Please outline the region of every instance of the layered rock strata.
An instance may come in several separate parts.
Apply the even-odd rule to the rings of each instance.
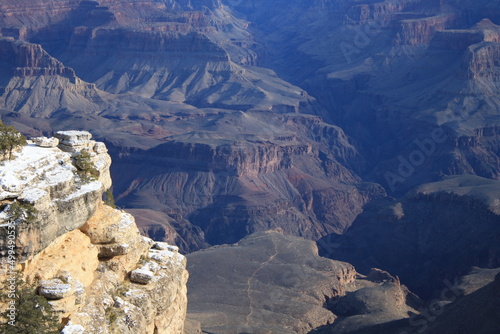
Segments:
[[[109,175],[110,159],[104,144],[92,141],[90,133],[82,131],[63,131],[56,134],[58,139],[38,138],[34,140],[38,144],[29,144],[11,161],[6,161],[0,169],[1,198],[4,211],[0,214],[4,222],[0,227],[3,236],[10,225],[15,225],[17,270],[28,283],[37,287],[37,292],[48,300],[65,326],[62,333],[175,333],[182,334],[187,305],[186,292],[187,273],[185,257],[178,253],[178,248],[164,243],[157,243],[140,235],[132,215],[105,205],[101,199],[104,190],[111,186]],[[76,169],[72,163],[72,156],[86,150],[99,173],[95,181],[85,181],[77,176]],[[2,252],[1,274],[4,279],[8,272],[6,237],[2,238]],[[21,203],[22,210],[29,210],[34,216],[28,222],[26,216],[14,217],[11,209],[14,203]],[[60,148],[52,147],[58,141]]]

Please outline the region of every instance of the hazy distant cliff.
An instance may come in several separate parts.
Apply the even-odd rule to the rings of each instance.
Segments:
[[[101,198],[104,191],[111,186],[109,171],[111,161],[104,144],[90,140],[90,133],[81,131],[66,131],[56,133],[57,139],[39,138],[24,148],[14,160],[4,162],[0,169],[0,195],[2,207],[0,233],[7,235],[8,224],[13,221],[12,206],[19,202],[27,210],[34,210],[35,217],[30,219],[15,219],[17,268],[24,278],[38,288],[38,293],[48,299],[66,326],[63,333],[182,333],[187,305],[186,289],[187,275],[185,257],[179,254],[177,247],[155,242],[140,235],[132,216],[104,204]],[[82,150],[88,152],[92,163],[97,171],[96,180],[90,180],[78,173],[76,160]],[[0,277],[5,277],[7,273],[7,238],[2,238],[0,245],[1,254]]]

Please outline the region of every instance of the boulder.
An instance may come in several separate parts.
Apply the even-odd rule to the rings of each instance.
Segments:
[[[44,137],[35,137],[37,138],[33,138],[32,140],[34,144],[40,147],[50,148],[54,148],[58,146],[59,144],[59,139],[54,137],[50,138]]]
[[[72,293],[71,284],[65,283],[59,279],[54,279],[50,280],[43,280],[40,282],[40,286],[38,291],[39,295],[51,300],[57,300],[62,299],[71,295]]]
[[[99,253],[99,258],[108,258],[116,256],[123,255],[127,254],[130,250],[130,248],[131,248],[129,244],[117,244],[116,243],[112,244],[98,245]]]
[[[133,270],[130,274],[130,280],[135,283],[143,284],[147,284],[150,283],[154,276],[154,274],[152,271],[143,269],[135,269],[137,270]]]
[[[86,131],[76,131],[73,130],[69,131],[61,131],[57,132],[54,136],[59,139],[60,143],[60,148],[65,151],[69,148],[82,148],[89,147],[90,141],[92,137],[92,134]]]

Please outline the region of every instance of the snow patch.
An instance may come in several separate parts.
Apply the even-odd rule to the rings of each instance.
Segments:
[[[33,188],[35,189],[29,189],[26,191],[24,191],[21,199],[25,201],[29,202],[33,204],[34,203],[48,194],[45,190],[37,188]]]
[[[22,186],[20,181],[16,176],[13,171],[9,170],[4,171],[0,172],[0,185],[2,189],[8,192],[14,193],[18,193],[22,190]]]
[[[102,188],[102,183],[98,181],[95,181],[88,183],[81,186],[81,188],[77,191],[72,193],[68,196],[65,198],[61,200],[63,201],[69,201],[76,198],[80,197],[88,193],[101,190]]]
[[[49,187],[60,183],[69,181],[73,176],[73,172],[74,168],[71,164],[70,155],[61,151],[57,148],[43,148],[31,143],[23,148],[16,159],[4,161],[2,166],[0,166],[0,199],[12,198],[20,196],[24,196],[23,192],[33,190],[34,188],[45,189]],[[33,196],[32,192],[29,196]]]
[[[82,326],[77,324],[73,324],[70,320],[68,323],[63,329],[61,333],[64,334],[84,334],[85,332],[85,328]]]

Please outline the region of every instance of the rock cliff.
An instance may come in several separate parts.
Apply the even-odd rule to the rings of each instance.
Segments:
[[[500,169],[496,134],[488,138],[474,135],[497,124],[498,96],[497,32],[499,23],[498,2],[446,1],[357,1],[277,2],[269,12],[263,1],[255,0],[236,7],[255,24],[256,35],[263,41],[272,44],[268,57],[261,57],[263,64],[276,70],[282,77],[307,90],[325,109],[317,111],[323,118],[342,127],[345,132],[356,139],[361,154],[373,164],[368,173],[360,176],[381,183],[390,192],[402,193],[421,183],[435,181],[439,175],[471,173],[490,178],[497,178]],[[386,172],[396,170],[400,164],[399,157],[406,158],[416,149],[413,142],[423,139],[436,128],[444,128],[449,140],[440,146],[429,159],[433,161],[432,166],[425,162],[395,188],[385,181]],[[456,141],[475,143],[475,147],[456,145]]]
[[[123,157],[114,173],[118,203],[126,203],[130,209],[146,208],[166,213],[172,217],[178,227],[183,224],[184,238],[199,241],[186,250],[196,250],[202,246],[201,240],[211,244],[232,243],[250,233],[278,227],[289,234],[316,239],[331,231],[343,232],[370,199],[383,196],[384,192],[378,185],[362,182],[346,167],[361,168],[363,163],[355,149],[339,128],[328,125],[316,117],[309,115],[281,115],[269,112],[248,113],[236,112],[223,118],[218,115],[210,118],[214,127],[225,130],[223,136],[210,128],[172,137],[173,140],[146,151]],[[261,131],[256,136],[257,128],[270,127],[273,131]]]
[[[103,204],[102,197],[103,191],[111,186],[109,171],[111,160],[103,143],[92,141],[90,133],[82,131],[62,131],[55,134],[56,138],[36,138],[11,161],[5,161],[0,168],[1,203],[2,207],[0,232],[3,236],[1,243],[1,275],[4,279],[8,273],[8,260],[7,230],[9,225],[15,225],[15,253],[16,269],[26,281],[37,288],[37,293],[49,300],[62,324],[64,333],[183,333],[187,303],[186,294],[187,271],[185,257],[179,254],[177,247],[141,236],[132,215]],[[86,151],[96,172],[94,181],[84,178],[76,159]],[[17,202],[24,214],[16,214],[13,208]]]
[[[283,235],[280,231],[267,231],[256,233],[246,237],[236,244],[220,246],[188,254],[189,271],[193,273],[188,284],[189,298],[188,317],[193,324],[199,323],[198,328],[205,332],[222,333],[308,333],[314,328],[332,323],[339,324],[335,329],[352,328],[354,323],[359,328],[381,322],[408,318],[407,311],[415,311],[411,306],[412,295],[398,280],[387,273],[376,269],[368,276],[359,275],[351,264],[331,260],[318,256],[316,245],[312,242],[301,238]],[[192,326],[190,334],[196,333],[196,326]]]
[[[497,241],[500,235],[499,181],[485,179],[475,176],[466,175],[449,177],[441,181],[420,186],[414,191],[397,200],[389,198],[372,202],[356,220],[348,231],[342,236],[332,235],[323,239],[319,242],[322,252],[330,257],[352,263],[361,272],[367,273],[372,267],[382,268],[398,275],[402,281],[421,297],[428,298],[437,290],[442,288],[443,280],[451,280],[467,273],[472,266],[491,268],[500,267],[500,249]]]

